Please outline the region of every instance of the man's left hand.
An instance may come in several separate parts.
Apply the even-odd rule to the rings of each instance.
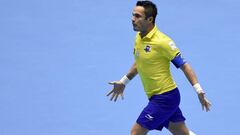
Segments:
[[[203,111],[205,108],[206,112],[210,111],[211,104],[207,98],[206,99],[205,93],[202,92],[198,94],[198,97],[200,102],[202,106]]]

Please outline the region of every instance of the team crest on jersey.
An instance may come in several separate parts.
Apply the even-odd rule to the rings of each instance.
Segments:
[[[151,47],[148,45],[146,45],[145,49],[144,49],[146,53],[150,52],[151,51]]]

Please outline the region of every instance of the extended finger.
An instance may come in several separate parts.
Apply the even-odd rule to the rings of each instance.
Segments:
[[[206,104],[205,106],[206,112],[210,111],[210,109],[208,105]]]
[[[111,102],[114,98],[116,94],[117,93],[113,93],[111,99],[110,98]]]
[[[113,81],[111,82],[110,82],[107,84],[113,85],[117,82]]]
[[[206,97],[205,100],[205,105],[206,111],[210,111],[211,104],[207,99]]]
[[[207,102],[205,102],[204,106],[206,110],[206,112],[210,111],[210,104]]]
[[[200,99],[201,106],[203,111],[204,111],[206,106],[205,107],[205,103],[206,103],[204,99]]]
[[[212,105],[210,101],[207,99],[206,100],[206,101],[210,107]]]
[[[206,104],[206,111],[210,111],[211,103],[207,101]]]
[[[113,92],[113,90],[112,90],[106,95],[108,96],[112,94]]]
[[[116,102],[119,95],[120,94],[116,94],[115,97],[114,102]]]

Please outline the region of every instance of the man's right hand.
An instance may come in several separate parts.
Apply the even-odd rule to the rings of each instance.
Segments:
[[[115,103],[117,100],[119,95],[120,97],[121,95],[122,100],[124,98],[123,94],[125,87],[125,85],[120,81],[112,81],[114,82],[109,82],[110,85],[113,85],[113,89],[106,95],[108,96],[112,95],[110,100],[112,101],[114,98]]]

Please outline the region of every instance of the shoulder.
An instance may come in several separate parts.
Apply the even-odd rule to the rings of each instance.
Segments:
[[[168,36],[160,31],[157,31],[154,36],[153,39],[154,42],[161,48],[171,49],[171,47],[175,47],[175,44],[173,40]]]

